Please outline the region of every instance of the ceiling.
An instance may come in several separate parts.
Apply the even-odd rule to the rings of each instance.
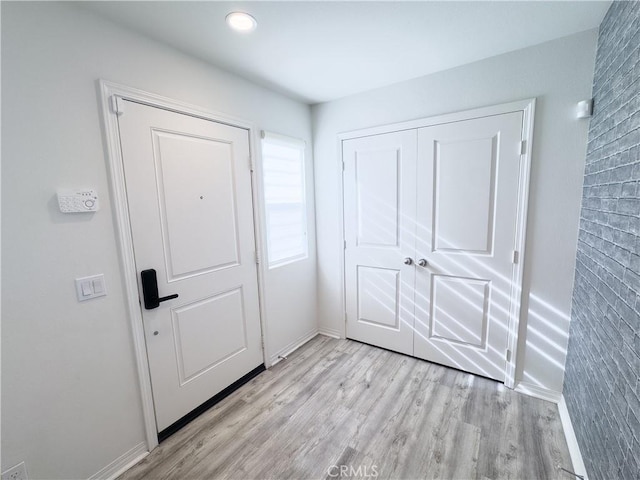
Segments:
[[[257,83],[311,104],[330,100],[436,72],[594,28],[599,25],[611,1],[581,1],[456,2],[452,1],[364,2],[301,1],[295,2],[171,1],[113,2],[90,1],[76,4],[161,42]],[[225,15],[238,10],[252,14],[258,21],[258,28],[250,34],[233,33],[225,24]]]

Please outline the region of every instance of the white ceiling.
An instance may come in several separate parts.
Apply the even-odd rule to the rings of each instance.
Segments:
[[[318,103],[436,72],[597,27],[611,2],[590,1],[444,2],[361,2],[297,1],[267,2],[144,1],[140,2],[83,2],[80,6],[224,69],[308,103]],[[226,13],[239,10],[251,13],[258,21],[258,28],[250,34],[240,34],[229,30],[225,23]]]

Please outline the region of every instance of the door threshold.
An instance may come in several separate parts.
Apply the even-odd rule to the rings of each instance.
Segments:
[[[161,443],[196,418],[238,389],[266,370],[265,365],[263,363],[224,389],[166,428],[158,433],[158,442]]]
[[[390,352],[409,357],[417,360],[460,372],[466,374],[502,384],[506,383],[504,380],[500,380],[476,373],[464,370],[464,369],[455,367],[424,358],[418,357],[413,355],[400,352],[384,347],[352,338],[350,337],[345,337],[346,340],[352,341]]]

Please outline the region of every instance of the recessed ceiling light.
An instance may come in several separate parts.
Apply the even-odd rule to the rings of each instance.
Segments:
[[[226,17],[226,21],[229,26],[233,29],[240,32],[249,32],[254,30],[257,26],[257,22],[254,17],[246,13],[242,12],[231,12]]]

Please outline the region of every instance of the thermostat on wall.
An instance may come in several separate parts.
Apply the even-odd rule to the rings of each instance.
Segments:
[[[97,192],[91,189],[83,189],[81,190],[59,190],[57,194],[60,211],[63,213],[75,213],[94,212],[99,210],[99,202]]]

